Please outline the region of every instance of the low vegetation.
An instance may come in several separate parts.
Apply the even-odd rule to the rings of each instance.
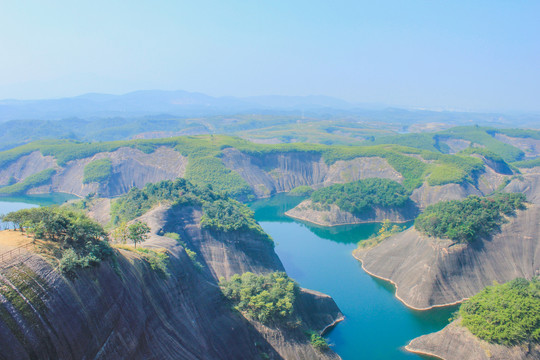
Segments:
[[[358,241],[358,249],[367,249],[372,248],[391,236],[399,232],[403,231],[404,227],[392,223],[387,219],[382,222],[382,225],[377,234],[373,234],[369,239]]]
[[[279,322],[290,320],[293,314],[294,308],[294,304],[298,291],[298,285],[283,272],[276,272],[265,275],[257,275],[247,272],[241,275],[235,275],[228,281],[220,280],[220,286],[224,295],[234,304],[237,309],[251,318],[266,324]]]
[[[107,233],[100,225],[89,218],[83,213],[60,207],[40,207],[38,208],[25,209],[10,213],[5,216],[3,221],[11,222],[23,228],[37,239],[44,240],[41,249],[44,254],[58,260],[59,269],[65,274],[75,278],[77,269],[94,266],[114,254],[108,243]]]
[[[22,181],[18,183],[0,188],[0,195],[13,195],[25,193],[28,189],[42,185],[48,183],[56,172],[55,169],[50,168],[29,176]]]
[[[479,293],[463,303],[459,311],[462,325],[466,327],[476,336],[488,342],[510,346],[520,344],[540,342],[540,279],[534,278],[530,281],[519,278],[504,284],[487,287]]]
[[[500,133],[502,130],[492,128],[475,126],[459,126],[437,133],[442,137],[466,140],[474,144],[480,145],[493,153],[497,154],[503,158],[507,162],[519,161],[524,155],[523,151],[511,145],[505,143],[496,139],[493,135],[498,132]]]
[[[103,159],[95,160],[87,164],[84,168],[83,183],[86,184],[94,182],[97,183],[102,183],[109,179],[112,173],[112,161],[108,157]]]
[[[403,206],[409,199],[408,191],[400,184],[392,180],[376,178],[366,179],[344,184],[337,184],[314,191],[311,196],[311,200],[315,203],[326,205],[336,204],[342,210],[355,214],[358,214],[370,210],[375,206],[386,207],[396,207]]]
[[[168,251],[165,249],[158,249],[138,248],[123,244],[115,244],[114,247],[125,250],[134,252],[140,255],[143,260],[149,265],[151,269],[155,271],[160,277],[165,278],[171,277],[167,267],[169,260]]]
[[[518,209],[524,209],[525,196],[520,193],[499,193],[490,197],[469,196],[465,199],[461,200],[444,201],[428,206],[424,212],[418,216],[414,223],[417,230],[430,236],[449,239],[462,243],[469,243],[480,237],[489,235],[498,230],[501,224],[505,221],[504,215],[511,215]]]
[[[534,159],[526,160],[515,162],[510,165],[512,165],[519,168],[529,168],[540,167],[540,157]]]

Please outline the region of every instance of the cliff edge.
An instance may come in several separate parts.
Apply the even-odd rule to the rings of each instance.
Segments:
[[[446,360],[460,360],[464,359],[473,360],[532,360],[540,358],[540,345],[518,345],[510,347],[495,344],[491,344],[476,337],[467,329],[459,325],[459,319],[449,324],[442,330],[438,332],[422,336],[411,341],[406,347],[408,351],[420,354],[434,356]]]

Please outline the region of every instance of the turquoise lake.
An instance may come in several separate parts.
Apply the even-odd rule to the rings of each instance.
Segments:
[[[359,262],[352,257],[352,253],[358,241],[366,239],[379,229],[380,224],[366,224],[326,228],[307,224],[285,217],[284,212],[298,204],[301,200],[283,195],[279,195],[272,198],[254,202],[249,205],[255,212],[255,216],[265,231],[271,235],[276,244],[275,249],[290,276],[303,287],[323,292],[332,296],[347,319],[339,324],[326,336],[332,347],[344,360],[371,359],[391,360],[398,359],[428,359],[406,352],[403,348],[410,340],[421,335],[440,330],[446,325],[455,307],[420,312],[408,309],[394,297],[394,289],[392,285],[370,276],[363,271]],[[62,203],[75,197],[67,194],[48,194],[9,198],[0,198],[0,215],[24,208]]]
[[[440,330],[446,325],[455,307],[419,312],[406,307],[394,297],[394,287],[388,283],[370,276],[362,270],[360,263],[351,256],[358,241],[366,239],[379,229],[379,224],[346,225],[328,228],[311,225],[286,217],[283,213],[301,201],[281,194],[272,198],[251,203],[251,207],[255,212],[255,216],[266,232],[270,234],[276,243],[275,249],[285,267],[287,273],[303,287],[323,292],[332,296],[347,319],[340,323],[328,334],[327,338],[333,349],[345,360],[370,359],[392,360],[397,359],[428,359],[408,352],[402,348],[411,340],[421,335]]]
[[[10,212],[32,207],[52,205],[55,204],[60,204],[77,197],[69,194],[61,193],[52,193],[50,194],[41,194],[20,196],[8,197],[0,197],[0,215],[4,215]]]

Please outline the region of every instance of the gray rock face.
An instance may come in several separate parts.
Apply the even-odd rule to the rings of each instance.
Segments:
[[[459,319],[448,325],[442,330],[438,332],[422,336],[411,341],[406,347],[407,351],[434,356],[446,360],[461,360],[465,359],[472,360],[532,360],[540,358],[540,345],[506,347],[501,345],[491,344],[477,338],[465,328],[459,325]]]
[[[23,262],[14,262],[10,269],[0,270],[0,359],[216,359],[260,359],[264,354],[271,359],[340,359],[331,351],[322,353],[314,349],[301,328],[269,327],[247,319],[232,309],[221,293],[216,279],[247,271],[262,273],[284,270],[270,243],[246,234],[214,234],[200,228],[200,210],[192,207],[174,211],[169,206],[159,206],[141,217],[152,229],[150,237],[142,246],[150,248],[165,248],[169,251],[168,278],[161,278],[134,252],[119,249],[116,268],[110,261],[103,262],[98,267],[79,271],[77,280],[68,280],[37,255],[31,255]],[[302,288],[295,303],[296,312],[305,326],[316,331],[321,331],[342,318],[341,312],[329,296]],[[182,239],[198,252],[197,260],[205,266],[200,272],[182,247],[176,240],[157,235],[164,229],[168,231],[173,228],[181,233]],[[24,287],[13,285],[19,302],[8,296],[7,287],[22,274],[30,275]],[[104,211],[109,204],[99,202],[94,211]]]
[[[364,269],[371,274],[393,282],[397,287],[396,296],[407,305],[414,308],[423,309],[458,302],[475,294],[495,280],[501,283],[520,277],[530,278],[540,273],[540,208],[532,203],[526,211],[518,211],[515,217],[511,217],[508,223],[502,225],[500,232],[495,234],[489,239],[478,239],[470,245],[452,245],[452,241],[428,237],[411,228],[393,236],[371,249],[354,251],[354,256],[361,261]]]
[[[173,149],[162,147],[149,154],[136,149],[128,148],[121,148],[111,153],[99,153],[91,157],[68,162],[64,167],[58,167],[52,157],[43,157],[39,152],[35,152],[18,160],[0,173],[0,181],[6,181],[12,174],[28,176],[50,167],[58,168],[58,172],[52,177],[51,183],[32,189],[30,193],[64,192],[80,196],[85,196],[91,193],[99,193],[103,196],[116,196],[127,192],[132,187],[142,187],[148,183],[152,183],[164,180],[171,180],[184,176],[187,159]],[[108,157],[112,160],[113,172],[110,179],[106,183],[100,184],[95,183],[83,184],[84,168],[90,162]]]
[[[476,195],[481,196],[484,194],[470,183],[456,184],[450,184],[435,186],[431,186],[425,183],[421,186],[413,191],[410,198],[422,209],[423,209],[429,205],[446,200],[457,200],[462,199],[470,195]]]
[[[0,170],[0,186],[9,184],[10,179],[13,178],[18,182],[19,182],[34,174],[50,168],[58,168],[56,161],[52,156],[43,156],[39,151],[35,151],[27,155],[23,156],[16,161],[1,169]]]
[[[138,256],[124,250],[118,258],[118,273],[107,263],[100,264],[99,268],[82,271],[76,281],[67,280],[42,260],[35,258],[26,264],[41,280],[48,291],[40,291],[38,283],[32,285],[33,291],[39,292],[44,308],[34,310],[22,317],[16,312],[11,313],[20,318],[15,328],[8,322],[0,321],[0,345],[4,359],[168,359],[223,359],[256,358],[265,351],[275,358],[281,358],[263,336],[246,321],[233,313],[224,301],[218,289],[210,284],[195,270],[186,254],[179,248],[171,247],[170,280],[159,278]],[[260,348],[254,347],[254,343],[260,344]],[[32,298],[34,305],[39,302]]]
[[[517,192],[524,193],[529,201],[540,205],[540,167],[529,169],[523,169],[522,174],[522,179],[518,178],[514,179],[505,187],[504,191],[509,192]]]
[[[356,224],[372,222],[381,222],[387,219],[393,222],[405,222],[414,219],[417,212],[416,206],[412,202],[400,208],[385,208],[375,207],[373,210],[367,211],[361,215],[357,215],[341,210],[337,205],[333,204],[323,208],[321,205],[313,204],[311,200],[305,200],[294,208],[285,213],[287,216],[309,222],[324,226],[333,226],[349,224]]]
[[[512,137],[502,134],[496,133],[494,136],[496,139],[516,147],[523,151],[525,155],[525,157],[532,158],[536,157],[540,155],[540,140],[531,138],[522,138]]]
[[[269,241],[261,238],[258,234],[247,232],[235,232],[227,233],[210,231],[201,228],[200,223],[202,212],[200,208],[190,207],[171,208],[167,206],[162,206],[154,209],[143,216],[141,220],[147,223],[157,233],[160,229],[164,232],[174,232],[180,234],[180,239],[199,255],[198,259],[205,267],[205,271],[217,281],[222,277],[228,279],[235,274],[241,274],[248,271],[259,274],[277,271],[285,271],[282,264]]]
[[[306,185],[318,188],[337,183],[344,183],[372,177],[388,178],[402,183],[403,177],[389,165],[385,159],[374,157],[359,158],[347,161],[338,161],[329,166],[324,161],[319,154],[300,153],[296,152],[267,154],[261,157],[253,157],[245,154],[235,149],[230,148],[224,150],[222,160],[227,167],[239,173],[254,190],[257,196],[264,197],[277,193],[289,191],[298,186]]]

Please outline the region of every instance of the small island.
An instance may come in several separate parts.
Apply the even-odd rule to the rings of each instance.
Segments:
[[[408,190],[396,181],[380,178],[369,178],[344,184],[336,184],[314,191],[309,198],[285,213],[287,216],[324,226],[330,226],[376,222],[387,220],[394,222],[405,222],[413,219],[417,213],[417,209],[414,203],[410,200]]]

